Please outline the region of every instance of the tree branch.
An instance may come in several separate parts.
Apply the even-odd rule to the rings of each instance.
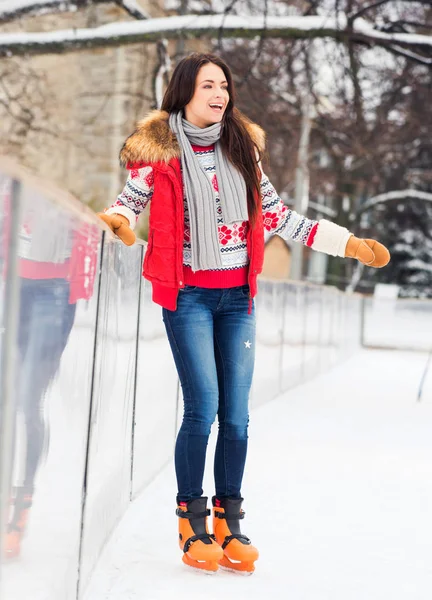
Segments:
[[[251,62],[249,67],[241,81],[237,84],[239,88],[247,82],[249,78],[261,55],[263,49],[266,32],[268,12],[268,0],[264,0],[265,3],[264,8],[263,17],[264,15],[264,24],[255,54],[255,56]]]
[[[366,14],[370,10],[376,8],[388,3],[394,4],[394,0],[377,0],[377,1],[362,8],[354,14],[349,16],[349,23],[353,23],[355,19],[359,18]],[[411,4],[422,4],[430,6],[430,0],[402,0],[406,3]]]
[[[143,10],[141,6],[134,0],[113,0],[117,5],[122,8],[131,16],[138,20],[144,20],[151,19],[150,14]]]
[[[127,12],[131,16],[138,20],[150,19],[150,15],[143,10],[135,0],[6,0],[0,7],[0,24],[17,20],[24,17],[41,16],[49,14],[54,14],[70,12],[74,12],[86,6],[93,4],[116,4]]]
[[[220,53],[222,50],[222,42],[224,30],[224,19],[223,19],[219,28],[218,35],[218,49]],[[229,5],[225,7],[223,14],[224,18],[228,15],[229,15],[235,6],[237,2],[237,0],[231,0],[230,4]]]
[[[0,8],[0,24],[16,20],[24,17],[39,16],[48,14],[52,14],[68,12],[73,12],[84,5],[82,0],[6,0]],[[105,2],[110,2],[113,0],[105,0]]]
[[[428,66],[432,66],[432,58],[428,58],[424,56],[415,53],[408,49],[405,49],[395,45],[388,48],[392,50],[390,51],[394,54],[402,56],[420,64]]]
[[[201,16],[192,15],[150,19],[137,22],[117,22],[90,29],[73,29],[39,33],[0,33],[0,56],[58,53],[87,48],[106,47],[145,42],[154,42],[163,38],[174,39],[184,36],[191,39],[205,36],[216,37],[223,23],[225,37],[251,39],[264,29],[265,23],[263,16],[248,16],[244,17],[218,14]],[[432,36],[406,33],[386,33],[375,30],[370,23],[358,18],[353,27],[348,29],[346,17],[342,15],[339,19],[319,16],[293,17],[267,17],[266,37],[284,39],[304,39],[320,37],[328,37],[344,42],[348,39],[359,42],[382,46],[391,51],[394,44],[428,50],[432,49]]]
[[[371,198],[360,207],[356,213],[350,215],[350,221],[356,221],[361,214],[380,204],[396,200],[417,199],[426,202],[432,202],[432,193],[425,192],[414,189],[406,189],[404,190],[400,190],[383,193]]]
[[[357,127],[358,125],[360,136],[362,137],[367,129],[365,123],[363,105],[363,97],[359,75],[359,66],[353,43],[350,39],[348,43],[348,53],[350,64],[350,68],[349,73],[353,86],[354,95],[353,102],[356,115]]]
[[[406,25],[414,27],[417,27],[425,29],[432,29],[432,24],[424,22],[413,21],[404,19],[401,19],[397,21],[390,21],[389,24],[390,28],[398,25],[402,27],[402,26]]]
[[[349,22],[352,24],[355,20],[356,19],[364,15],[365,13],[374,8],[377,8],[382,5],[390,2],[393,0],[379,0],[377,1],[364,7],[354,14],[349,16]]]

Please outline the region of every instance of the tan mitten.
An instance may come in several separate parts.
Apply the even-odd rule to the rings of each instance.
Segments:
[[[389,263],[390,259],[390,254],[387,248],[383,244],[371,239],[361,239],[352,235],[349,239],[345,251],[345,257],[355,258],[367,266],[378,268],[383,267]]]
[[[108,215],[105,213],[97,213],[97,216],[101,218],[108,226],[112,230],[114,234],[118,236],[125,245],[130,246],[134,244],[136,240],[135,234],[129,225],[129,220],[125,216],[117,214],[112,214]]]

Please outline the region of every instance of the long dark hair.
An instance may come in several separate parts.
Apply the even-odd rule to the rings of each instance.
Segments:
[[[244,123],[250,121],[234,106],[235,96],[234,83],[230,69],[222,59],[215,55],[204,53],[193,53],[180,61],[174,71],[164,96],[161,109],[169,113],[181,111],[191,100],[194,94],[197,75],[202,66],[211,62],[223,70],[228,85],[229,99],[223,118],[220,141],[224,152],[227,157],[243,176],[246,184],[249,220],[252,227],[256,224],[257,212],[257,200],[260,196],[260,178],[257,165],[256,150],[260,155],[260,151],[250,136]]]

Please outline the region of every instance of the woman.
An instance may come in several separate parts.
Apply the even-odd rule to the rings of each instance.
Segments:
[[[325,220],[315,222],[287,209],[261,169],[260,157],[264,147],[264,132],[234,108],[234,92],[231,71],[221,59],[213,55],[195,53],[182,60],[176,68],[166,91],[161,111],[154,111],[140,122],[121,150],[121,161],[129,170],[128,181],[114,205],[100,216],[127,245],[134,242],[133,228],[139,215],[150,200],[149,240],[142,275],[152,282],[152,300],[161,305],[164,323],[183,391],[184,416],[175,447],[175,463],[178,487],[179,542],[185,564],[212,572],[221,567],[252,574],[259,553],[240,529],[239,521],[243,519],[241,486],[247,451],[248,403],[255,359],[255,315],[254,298],[257,292],[257,276],[262,270],[264,251],[264,229],[329,254],[353,257],[373,267],[385,266],[389,259],[389,252],[378,241],[357,239],[346,229]],[[207,526],[207,497],[203,497],[202,485],[208,437],[217,414],[219,427],[214,463],[215,495],[212,499],[214,535],[210,535]]]

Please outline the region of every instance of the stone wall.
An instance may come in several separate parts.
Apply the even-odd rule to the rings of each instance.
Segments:
[[[0,152],[14,157],[42,177],[53,181],[72,192],[83,201],[98,209],[112,202],[124,183],[125,174],[118,164],[118,152],[125,138],[133,129],[135,121],[154,106],[153,79],[157,59],[155,44],[135,44],[122,47],[76,51],[68,53],[29,57],[19,57],[0,60]],[[25,18],[1,27],[1,31],[51,31],[76,27],[96,27],[109,22],[133,20],[130,16],[114,4],[102,4],[69,13]],[[142,7],[153,16],[163,16],[164,12],[156,2],[143,2]]]

